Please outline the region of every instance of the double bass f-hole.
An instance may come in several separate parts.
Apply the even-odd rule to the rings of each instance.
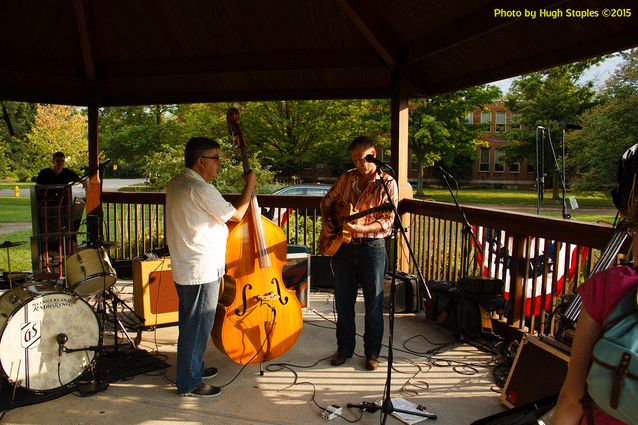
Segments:
[[[252,289],[252,285],[248,284],[247,284],[243,287],[242,294],[242,303],[243,311],[240,312],[239,308],[235,309],[235,313],[236,315],[241,317],[242,316],[246,313],[247,307],[247,296],[246,294],[248,290]]]
[[[288,302],[288,297],[286,296],[281,297],[280,283],[276,277],[271,280],[271,284],[274,284],[276,288],[278,297],[279,300],[282,305],[286,305]]]

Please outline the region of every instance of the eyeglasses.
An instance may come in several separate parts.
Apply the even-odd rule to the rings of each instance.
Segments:
[[[202,158],[210,159],[215,161],[218,162],[220,161],[220,156],[216,155],[218,156],[199,156]]]

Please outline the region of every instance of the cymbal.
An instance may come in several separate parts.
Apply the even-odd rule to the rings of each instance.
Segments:
[[[0,243],[0,248],[9,248],[19,246],[24,244],[27,242],[18,242],[6,241],[1,244]]]

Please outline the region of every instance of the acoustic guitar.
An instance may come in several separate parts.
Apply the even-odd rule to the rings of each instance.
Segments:
[[[352,238],[351,233],[342,229],[344,223],[353,221],[370,214],[383,211],[392,211],[392,205],[388,203],[359,212],[355,212],[354,207],[349,203],[341,203],[331,210],[333,214],[328,218],[333,223],[334,233],[330,233],[325,226],[323,227],[320,235],[319,246],[321,252],[325,255],[334,255],[342,244],[350,243]]]

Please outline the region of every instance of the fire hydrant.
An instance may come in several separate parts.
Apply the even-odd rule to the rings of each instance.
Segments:
[[[17,184],[13,189],[14,195],[15,197],[19,197],[20,195],[20,189]]]

